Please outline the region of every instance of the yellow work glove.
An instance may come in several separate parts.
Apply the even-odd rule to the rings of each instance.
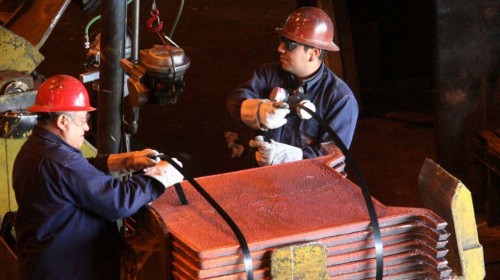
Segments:
[[[155,166],[159,160],[154,157],[159,154],[157,151],[150,149],[145,149],[141,151],[136,151],[117,154],[110,154],[107,161],[108,169],[111,175],[118,178],[129,173],[134,172],[145,169],[145,168]]]

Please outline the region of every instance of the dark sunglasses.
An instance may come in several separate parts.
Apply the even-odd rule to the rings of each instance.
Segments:
[[[283,43],[287,51],[292,51],[299,45],[303,45],[299,43],[282,36],[280,36],[279,39],[280,44]]]

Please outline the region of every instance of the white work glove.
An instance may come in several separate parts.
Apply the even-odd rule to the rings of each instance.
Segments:
[[[264,166],[278,164],[282,163],[295,161],[303,159],[303,153],[301,149],[297,147],[273,141],[272,139],[270,143],[265,141],[262,136],[256,136],[254,140],[250,140],[249,145],[251,147],[258,148],[255,154],[257,164],[260,166]]]
[[[165,161],[159,161],[154,167],[147,168],[143,171],[145,171],[144,175],[152,177],[156,179],[161,182],[164,186],[166,188],[177,183],[181,182],[183,179],[183,175],[172,165]],[[178,165],[182,167],[182,163],[176,159],[172,158]]]
[[[112,176],[119,177],[135,171],[143,170],[145,168],[155,166],[158,160],[153,157],[159,154],[157,151],[150,149],[145,149],[141,151],[136,151],[117,154],[110,154],[108,158],[107,163],[108,169]]]
[[[275,129],[280,127],[284,125],[287,121],[285,117],[290,111],[287,103],[281,102],[273,102],[269,100],[265,99],[248,99],[243,101],[240,112],[242,121],[246,124],[252,128],[257,129],[265,130],[270,129]]]

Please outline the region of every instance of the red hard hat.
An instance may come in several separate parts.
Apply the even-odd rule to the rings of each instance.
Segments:
[[[333,24],[329,16],[321,9],[314,7],[303,7],[296,10],[290,14],[282,28],[276,28],[276,32],[283,36],[299,43],[331,51],[338,51],[339,47],[333,42],[334,31]]]
[[[77,79],[68,75],[58,75],[51,77],[41,84],[36,95],[35,104],[27,109],[29,112],[55,112],[78,111],[93,111],[96,109],[92,107],[91,108],[88,93],[84,85]]]

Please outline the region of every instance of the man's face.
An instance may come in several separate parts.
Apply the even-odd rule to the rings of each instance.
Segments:
[[[85,133],[90,129],[88,123],[90,116],[89,112],[81,111],[76,112],[65,112],[59,117],[62,118],[61,123],[64,127],[61,133],[63,138],[69,145],[78,149],[82,148]]]
[[[280,54],[280,60],[282,64],[282,69],[289,72],[293,74],[299,78],[304,78],[311,74],[309,70],[310,55],[309,52],[312,49],[305,50],[303,45],[284,37],[280,37],[280,43],[277,50]]]

